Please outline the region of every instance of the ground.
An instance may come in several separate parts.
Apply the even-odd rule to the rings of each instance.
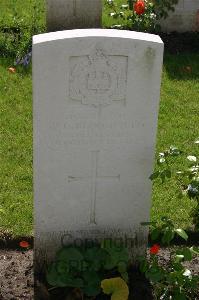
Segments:
[[[26,252],[4,249],[6,250],[0,250],[0,300],[16,300],[18,299],[23,300],[27,300],[34,299],[33,296],[33,253],[31,250]]]

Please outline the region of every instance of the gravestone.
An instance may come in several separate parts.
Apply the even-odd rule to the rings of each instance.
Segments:
[[[47,0],[47,27],[48,31],[54,31],[67,29],[88,28],[101,28],[102,6],[102,0]]]
[[[134,254],[146,248],[147,230],[141,228],[140,223],[149,220],[151,189],[151,184],[149,177],[153,170],[154,150],[158,112],[160,86],[163,51],[163,44],[159,36],[149,34],[127,31],[95,29],[86,30],[82,29],[43,34],[33,37],[33,85],[34,107],[34,188],[35,210],[35,255],[37,262],[52,257],[57,248],[64,244],[84,241],[88,239],[117,238],[131,240],[131,246]]]

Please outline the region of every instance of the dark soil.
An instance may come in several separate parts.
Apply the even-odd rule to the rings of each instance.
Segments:
[[[34,285],[33,276],[33,253],[31,250],[23,252],[18,250],[0,250],[0,300],[27,300],[34,299],[33,294]]]
[[[77,290],[70,291],[69,289],[67,297],[65,289],[53,289],[49,292],[44,284],[43,284],[36,279],[35,297],[33,296],[34,292],[33,277],[33,251],[31,250],[26,251],[12,250],[5,250],[0,250],[0,300],[33,300],[31,299],[40,300],[81,300],[80,296]],[[138,270],[136,267],[130,271],[130,293],[129,300],[154,300],[153,293],[153,289],[151,285]],[[170,251],[167,249],[162,249],[158,255],[160,261],[163,266],[168,265]],[[186,265],[194,274],[198,274],[199,266],[199,257],[195,257],[191,262],[186,263]],[[101,296],[95,299],[98,300],[110,300],[111,297]],[[194,296],[193,299],[199,299],[199,294]]]

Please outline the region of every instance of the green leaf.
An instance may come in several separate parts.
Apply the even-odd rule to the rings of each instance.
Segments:
[[[164,277],[164,273],[162,269],[157,266],[157,267],[152,266],[150,269],[145,272],[146,278],[147,278],[154,282],[157,282],[161,281]]]
[[[121,276],[123,280],[127,283],[128,283],[129,279],[128,273],[127,272],[123,272],[122,274],[121,272]]]
[[[163,184],[165,181],[166,176],[165,171],[165,170],[161,172],[160,173],[160,177],[162,181]]]
[[[184,259],[184,255],[182,254],[177,254],[175,257],[175,263],[179,264],[178,263],[180,262]],[[176,266],[176,264],[174,264],[174,269]]]
[[[83,256],[80,251],[73,247],[65,247],[63,248],[57,252],[56,259],[58,261],[62,261],[67,263],[71,271],[73,269],[80,270],[81,270],[84,260]]]
[[[165,172],[165,174],[167,178],[171,178],[171,170],[170,169],[166,169]]]
[[[154,241],[158,239],[161,233],[161,230],[158,228],[154,228],[156,229],[152,230],[151,235],[151,239]]]
[[[90,297],[94,297],[98,295],[98,293],[99,295],[101,290],[100,286],[93,285],[89,285],[85,287],[84,288],[83,290],[85,294]]]
[[[148,263],[146,259],[142,259],[140,263],[139,268],[142,273],[145,273],[147,271],[148,267]]]
[[[185,240],[187,241],[188,240],[188,236],[187,233],[182,229],[180,228],[175,230],[176,234],[177,234]]]
[[[119,262],[118,267],[118,272],[120,273],[122,273],[126,272],[127,268],[127,264],[124,262]]]
[[[152,173],[149,178],[151,180],[153,180],[159,177],[160,171],[155,171],[157,172]]]
[[[62,283],[63,282],[59,282],[59,278],[57,277],[59,277],[55,263],[51,265],[48,269],[46,277],[47,282],[52,286],[60,286],[58,287],[62,286]],[[65,288],[65,284],[63,284],[63,285]]]
[[[184,260],[189,261],[191,261],[193,257],[192,255],[192,251],[188,248],[184,248],[182,251],[182,253],[184,256]]]
[[[63,273],[61,274],[58,272],[56,263],[53,263],[49,269],[46,277],[48,283],[53,286],[58,287],[76,287],[80,288],[84,286],[83,281],[81,278],[76,278],[72,277],[69,273]]]
[[[80,251],[73,247],[65,247],[63,248],[57,252],[57,253],[56,257],[60,260],[66,261],[71,260],[82,260],[83,258],[83,257]]]
[[[86,249],[86,250],[84,254],[84,258],[88,264],[89,265],[89,269],[96,270],[96,271],[100,269],[105,263],[109,257],[108,253],[103,249],[98,247],[93,247]]]
[[[128,300],[129,292],[128,286],[127,285],[123,279],[119,277],[116,278],[106,279],[101,282],[101,286],[105,294],[110,295],[111,293],[111,300]]]
[[[171,156],[177,156],[181,154],[181,152],[178,148],[174,146],[170,146],[170,147],[169,151]]]
[[[197,247],[191,246],[193,247],[189,248],[192,253],[198,255],[199,255],[199,249],[195,248]]]
[[[183,255],[178,255],[178,257],[176,257],[176,261],[172,264],[173,268],[176,272],[180,272],[184,270],[184,268],[182,264],[182,261],[184,257]],[[176,275],[174,271],[173,276],[173,280],[175,283],[176,279]]]
[[[174,237],[175,235],[174,230],[169,228],[165,230],[163,234],[162,241],[163,244],[168,244],[166,245],[170,244],[170,243]]]
[[[98,295],[100,292],[100,286],[101,280],[98,274],[94,271],[88,271],[84,273],[83,272],[84,285],[85,283],[84,291],[87,296],[91,297]]]
[[[107,239],[106,241],[105,239],[102,245],[103,249],[105,249],[109,255],[104,266],[105,269],[110,270],[118,266],[118,265],[121,261],[124,263],[128,264],[129,258],[129,254],[127,248],[121,243],[117,244],[117,243],[110,239],[110,240]]]
[[[57,272],[60,274],[65,273],[63,274],[68,273],[69,273],[69,265],[64,261],[58,261],[56,264]]]
[[[179,292],[175,292],[174,297],[173,295],[173,300],[187,300],[187,298],[185,294],[180,292],[179,290]]]

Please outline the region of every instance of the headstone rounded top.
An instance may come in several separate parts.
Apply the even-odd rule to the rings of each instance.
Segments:
[[[33,44],[37,44],[42,43],[59,40],[72,38],[93,37],[106,37],[110,38],[111,37],[129,39],[139,40],[144,41],[158,43],[163,44],[161,38],[157,35],[147,33],[132,31],[123,30],[111,29],[72,29],[74,30],[69,30],[53,32],[41,34],[33,36]]]

